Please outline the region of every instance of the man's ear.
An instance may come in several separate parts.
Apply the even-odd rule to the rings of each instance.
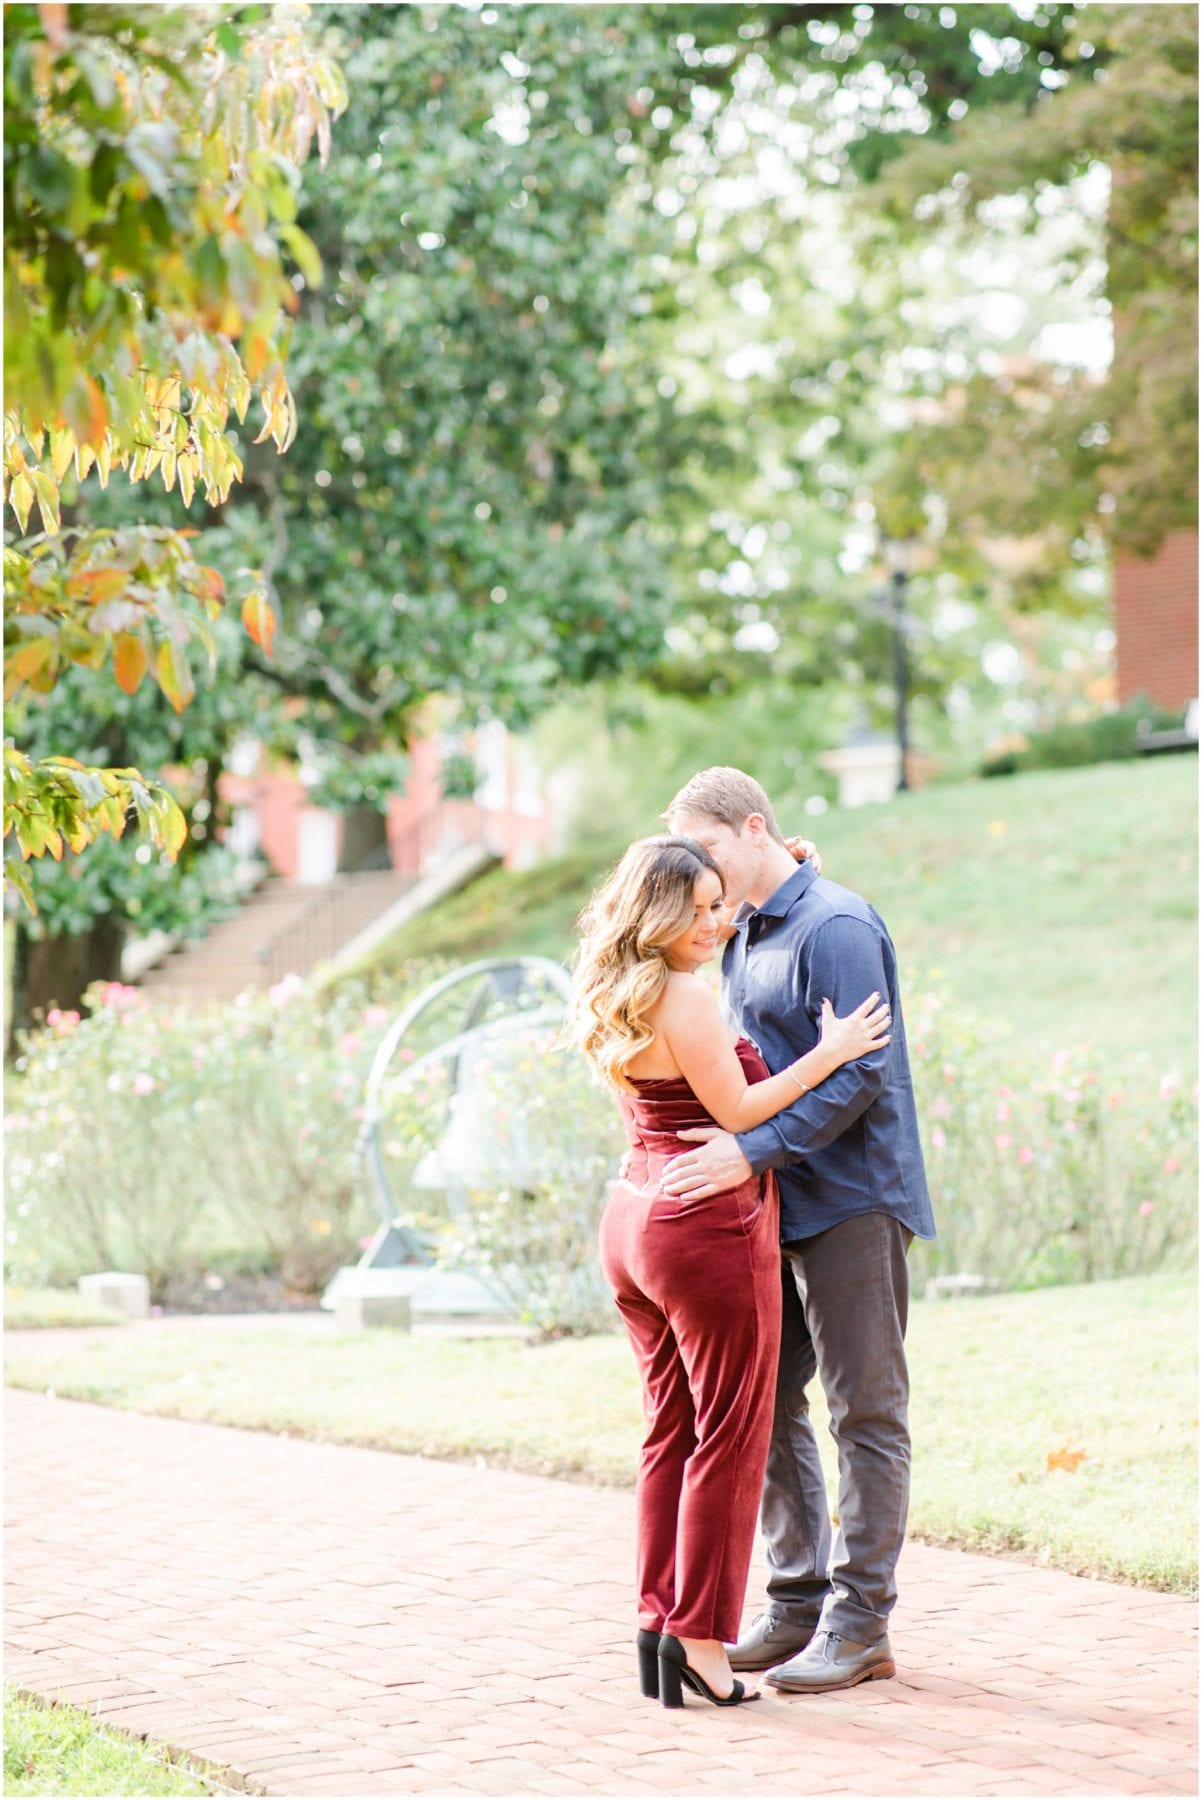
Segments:
[[[749,832],[754,836],[761,837],[767,832],[766,820],[764,816],[758,813],[751,813],[745,822],[743,829]]]

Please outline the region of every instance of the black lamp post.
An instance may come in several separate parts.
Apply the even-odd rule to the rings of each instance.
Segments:
[[[884,563],[890,578],[892,603],[891,616],[893,639],[893,672],[895,695],[895,729],[899,758],[898,793],[909,789],[907,766],[909,747],[908,714],[910,679],[906,602],[909,581],[919,565],[921,541],[913,536],[905,538],[883,537],[881,546]]]

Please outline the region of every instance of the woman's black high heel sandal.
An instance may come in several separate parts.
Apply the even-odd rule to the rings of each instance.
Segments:
[[[759,1698],[759,1692],[747,1693],[741,1680],[735,1679],[730,1695],[723,1697],[716,1695],[702,1676],[689,1666],[683,1645],[674,1635],[664,1634],[660,1639],[658,1656],[659,1668],[659,1693],[662,1704],[669,1708],[683,1707],[682,1685],[716,1706],[732,1706]]]
[[[661,1635],[658,1631],[639,1629],[636,1639],[641,1692],[645,1697],[659,1698],[659,1672],[658,1657]]]

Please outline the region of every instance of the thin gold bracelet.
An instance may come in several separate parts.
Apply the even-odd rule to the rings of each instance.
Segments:
[[[803,1095],[811,1091],[809,1086],[801,1081],[799,1077],[795,1073],[792,1065],[787,1065],[784,1071],[797,1086]]]

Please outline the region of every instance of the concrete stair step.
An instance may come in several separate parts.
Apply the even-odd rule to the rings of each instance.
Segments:
[[[181,946],[144,976],[139,985],[161,999],[178,998],[184,1000],[229,999],[246,990],[266,987],[289,969],[303,975],[340,948],[412,886],[415,878],[388,869],[339,876],[321,885],[304,887],[273,877],[250,895],[236,916],[213,927],[203,940]]]

